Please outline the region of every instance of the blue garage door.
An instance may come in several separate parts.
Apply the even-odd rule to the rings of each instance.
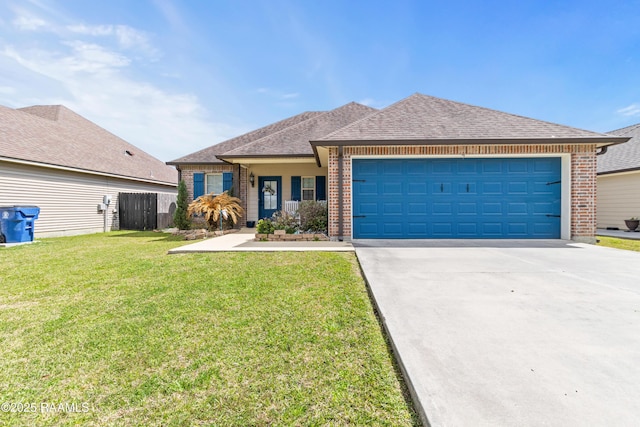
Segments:
[[[493,159],[354,159],[352,165],[353,217],[353,238],[442,238],[446,239],[465,238],[560,238],[561,158],[497,158]]]

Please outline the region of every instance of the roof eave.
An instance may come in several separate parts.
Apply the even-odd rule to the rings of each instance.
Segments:
[[[369,140],[319,140],[309,141],[314,150],[318,146],[368,146],[391,145],[471,145],[475,144],[486,145],[514,145],[537,144],[595,144],[599,147],[614,145],[626,142],[631,138],[628,137],[604,137],[573,138],[500,138],[458,139],[451,138],[417,139]]]
[[[262,162],[268,160],[273,160],[275,163],[279,160],[284,160],[288,162],[297,159],[315,159],[313,154],[279,154],[277,155],[237,155],[221,156],[222,160],[229,163],[250,163],[253,159]]]
[[[597,172],[597,175],[606,175],[619,174],[640,171],[640,165],[639,167],[635,167],[622,169],[606,171],[601,172]]]
[[[118,174],[94,170],[74,167],[60,165],[49,163],[33,161],[15,158],[0,156],[0,161],[4,161],[19,164],[67,171],[79,173],[84,173],[94,175],[111,177],[126,180],[135,181],[167,186],[176,186],[179,182],[171,182],[148,178],[137,177]]]

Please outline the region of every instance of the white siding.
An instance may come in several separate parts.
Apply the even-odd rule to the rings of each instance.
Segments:
[[[623,220],[633,217],[640,217],[640,171],[637,172],[609,175],[600,175],[597,179],[597,228],[617,227],[624,230],[626,227]]]
[[[78,172],[74,172],[34,166],[0,162],[0,206],[33,205],[40,207],[40,214],[35,223],[35,236],[40,237],[48,237],[89,233],[104,231],[104,215],[97,210],[97,205],[103,202],[103,195],[110,194],[113,199],[108,211],[108,229],[118,229],[118,201],[117,197],[119,192],[147,192],[177,194],[176,187],[127,180]]]

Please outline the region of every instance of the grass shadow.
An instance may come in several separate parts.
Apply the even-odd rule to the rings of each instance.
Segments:
[[[114,238],[124,238],[122,237],[131,238],[153,238],[152,241],[166,241],[177,242],[184,241],[184,237],[179,235],[175,235],[168,233],[159,232],[151,231],[134,231],[136,230],[126,231],[116,234],[112,234],[107,237]]]
[[[426,424],[423,424],[422,417],[418,411],[417,404],[417,398],[408,379],[408,376],[400,363],[398,355],[392,340],[380,313],[378,306],[360,263],[356,255],[356,259],[360,273],[365,285],[369,299],[387,348],[388,354],[391,356],[394,372],[398,381],[401,385],[402,393],[403,397],[408,408],[410,408],[412,425],[416,427],[429,426],[428,419]],[[426,414],[422,415],[426,418]]]

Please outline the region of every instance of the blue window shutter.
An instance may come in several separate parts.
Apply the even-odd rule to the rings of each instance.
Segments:
[[[194,191],[193,198],[194,200],[203,195],[204,193],[204,173],[194,173],[193,176],[193,193]]]
[[[300,201],[301,199],[301,177],[299,176],[292,176],[291,179],[291,200],[296,201]]]
[[[233,173],[229,172],[224,172],[223,175],[223,191],[227,191],[230,190],[233,185]]]
[[[316,200],[327,200],[326,195],[326,177],[324,176],[316,176]]]

